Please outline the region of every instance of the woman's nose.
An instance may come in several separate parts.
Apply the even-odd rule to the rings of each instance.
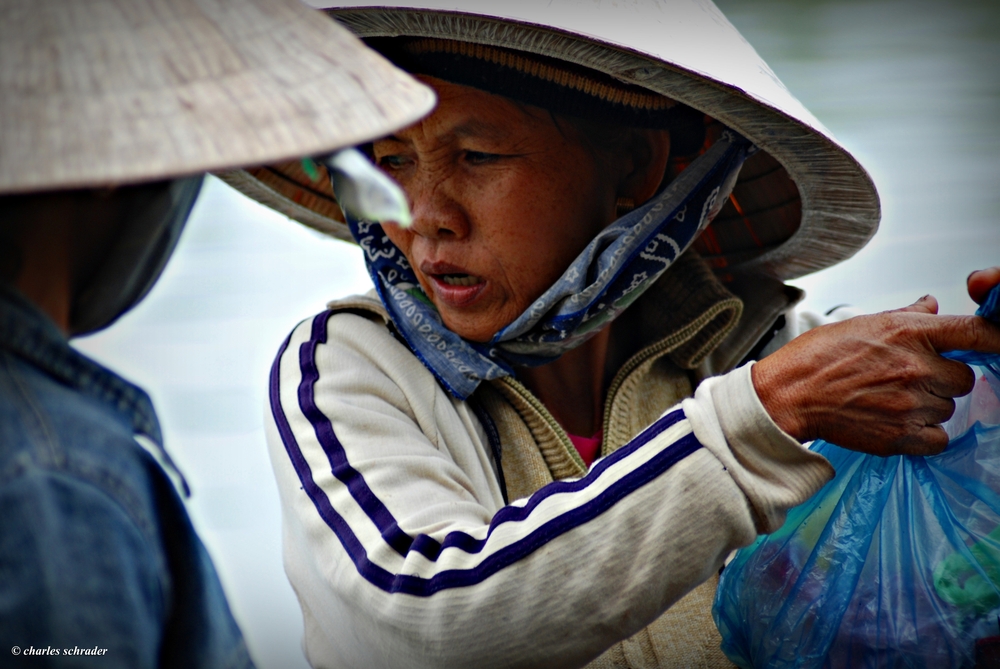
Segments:
[[[456,197],[450,194],[446,183],[429,183],[422,181],[409,186],[407,193],[411,201],[412,231],[416,234],[429,239],[441,240],[448,239],[461,239],[469,235],[469,223],[464,208]]]

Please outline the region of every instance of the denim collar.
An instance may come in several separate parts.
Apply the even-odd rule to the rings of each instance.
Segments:
[[[161,430],[150,398],[144,391],[71,348],[66,337],[48,317],[11,285],[0,281],[0,348],[12,353],[83,395],[95,399],[126,419],[132,426],[134,431],[149,438],[169,463],[163,451]]]

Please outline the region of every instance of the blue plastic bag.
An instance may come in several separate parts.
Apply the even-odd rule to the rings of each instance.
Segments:
[[[945,453],[931,457],[898,456],[883,458],[850,451],[819,440],[810,447],[828,458],[838,474],[808,502],[791,510],[782,528],[741,550],[723,571],[713,610],[727,656],[741,667],[795,668],[973,667],[976,640],[999,635],[1000,601],[1000,356],[957,351],[946,356],[971,364],[978,377],[973,393],[956,401],[956,413],[945,426],[951,440]],[[998,286],[977,313],[995,319],[1000,313]]]

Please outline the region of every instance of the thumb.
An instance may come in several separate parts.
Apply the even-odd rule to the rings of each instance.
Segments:
[[[925,295],[909,306],[894,310],[898,312],[910,312],[932,314],[938,314],[938,302],[932,295]]]

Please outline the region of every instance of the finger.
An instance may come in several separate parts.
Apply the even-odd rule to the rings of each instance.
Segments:
[[[1000,284],[1000,267],[993,267],[987,269],[976,271],[969,275],[967,282],[968,291],[971,298],[977,303],[982,303],[985,298],[987,293],[995,286]]]
[[[945,450],[949,441],[948,435],[940,425],[927,425],[912,436],[900,442],[894,452],[902,455],[925,456],[937,455]]]
[[[931,426],[939,425],[947,421],[954,415],[956,403],[953,399],[935,396],[930,396],[925,402],[925,406],[921,412],[924,425]]]
[[[951,398],[963,396],[972,391],[975,383],[975,375],[969,366],[960,362],[938,357],[932,364],[928,386],[929,392],[938,397],[945,398]]]
[[[989,353],[1000,353],[1000,328],[977,316],[942,316],[932,319],[923,319],[922,327],[928,342],[939,352],[959,350],[968,350]]]
[[[932,295],[925,295],[912,304],[894,311],[901,312],[911,312],[933,314],[938,314],[938,302]]]

